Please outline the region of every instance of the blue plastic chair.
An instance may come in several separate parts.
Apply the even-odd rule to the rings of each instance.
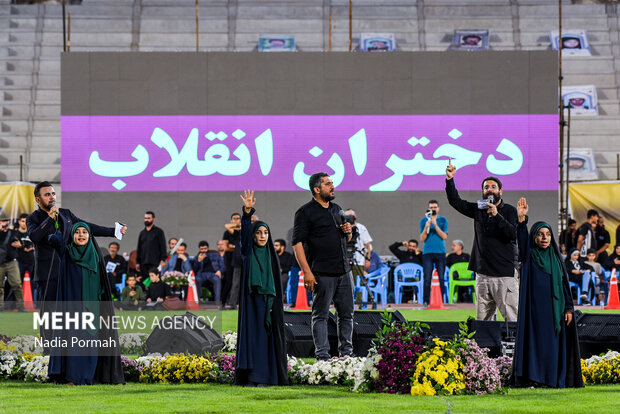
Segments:
[[[375,271],[365,275],[366,281],[368,288],[367,290],[364,286],[361,286],[362,302],[368,302],[368,289],[369,290],[373,293],[376,303],[378,294],[380,297],[382,308],[385,309],[387,304],[387,276],[390,270],[389,266],[382,266]]]
[[[607,283],[602,284],[601,289],[602,287],[602,293],[604,293],[605,302],[604,305],[608,305],[607,304],[609,297],[609,283],[611,279],[611,271],[603,269],[603,280],[601,280]]]
[[[289,278],[288,278],[286,290],[286,295],[287,303],[293,303],[292,298],[292,286],[291,282],[294,278],[295,282],[294,283],[298,284],[299,282],[299,272],[295,272],[291,270],[288,273]]]
[[[405,286],[410,286],[416,288],[417,300],[418,304],[423,304],[424,280],[423,274],[424,274],[422,266],[414,263],[404,263],[397,266],[394,270],[394,292],[396,304],[402,304],[402,288]]]
[[[443,302],[444,304],[448,303],[449,282],[449,269],[447,265],[445,267],[444,276],[443,280],[444,280],[443,298]]]
[[[581,288],[577,283],[570,281],[569,282],[569,289],[572,293],[572,288],[575,288],[577,292],[577,305],[581,305]]]
[[[115,286],[118,291],[118,292],[122,292],[123,288],[124,289],[126,282],[126,273],[122,274],[122,281],[119,283],[115,284]]]

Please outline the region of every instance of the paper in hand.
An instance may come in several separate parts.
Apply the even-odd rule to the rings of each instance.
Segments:
[[[122,240],[122,235],[121,230],[124,226],[124,225],[118,222],[115,222],[115,236],[118,240]]]

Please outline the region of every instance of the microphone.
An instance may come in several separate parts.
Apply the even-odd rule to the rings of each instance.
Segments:
[[[494,204],[495,202],[494,196],[492,195],[490,195],[488,199],[491,204]]]
[[[58,212],[54,212],[53,214],[54,226],[57,231],[59,229],[58,218]],[[55,200],[54,202],[53,200],[50,204],[51,207],[55,206],[56,204]]]
[[[346,222],[346,216],[344,210],[341,209],[339,212],[339,213],[341,220],[341,224],[345,224]]]

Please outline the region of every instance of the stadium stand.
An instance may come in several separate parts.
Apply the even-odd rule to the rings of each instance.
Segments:
[[[14,5],[8,0],[0,0],[0,81],[2,113],[0,124],[0,180],[18,180],[20,155],[24,161],[23,179],[29,181],[60,180],[60,54],[63,48],[61,7],[57,4]],[[357,47],[360,32],[395,32],[400,51],[447,51],[455,29],[490,29],[490,50],[550,50],[549,31],[557,28],[557,5],[541,0],[355,0],[353,14],[353,47]],[[329,15],[332,14],[332,51],[348,51],[348,0],[212,0],[200,4],[199,43],[201,51],[254,51],[260,34],[277,33],[294,35],[299,51],[327,51],[329,43]],[[599,99],[599,117],[574,117],[571,126],[571,146],[576,147],[593,147],[601,179],[616,179],[616,154],[620,148],[616,136],[620,128],[620,107],[618,97],[620,54],[618,4],[574,4],[563,1],[563,27],[587,30],[593,57],[564,57],[564,85],[596,85]],[[71,51],[195,51],[195,0],[83,0],[83,4],[66,6],[71,13]]]

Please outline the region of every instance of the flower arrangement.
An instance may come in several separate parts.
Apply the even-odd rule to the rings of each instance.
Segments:
[[[512,357],[508,356],[502,356],[492,359],[495,363],[500,376],[500,381],[503,387],[509,384],[510,379],[512,372],[512,365],[513,361]]]
[[[140,376],[140,382],[147,383],[155,383],[159,382],[166,383],[204,383],[216,380],[216,373],[215,364],[205,357],[201,356],[176,354],[159,359],[155,359],[149,366],[144,368]]]
[[[125,333],[119,335],[119,342],[122,354],[135,354],[142,355],[146,350],[146,340],[149,334],[143,333]]]
[[[459,352],[455,358],[463,363],[463,372],[466,378],[466,388],[469,393],[481,394],[492,393],[499,391],[502,385],[497,363],[488,357],[488,348],[482,348],[473,340],[468,338],[463,340],[463,347],[459,348]]]
[[[224,341],[224,346],[222,350],[222,352],[236,352],[237,338],[237,332],[234,332],[230,330],[229,329],[226,333],[222,334],[222,337]]]
[[[421,329],[429,326],[418,322],[394,323],[391,318],[391,313],[385,312],[383,316],[383,328],[379,331],[375,340],[376,350],[379,356],[377,363],[377,378],[374,383],[374,390],[385,393],[399,393],[408,394],[411,390],[411,378],[414,374],[418,357],[424,350],[425,341],[421,334]]]
[[[466,379],[463,369],[463,363],[457,358],[458,354],[449,343],[434,338],[432,348],[431,346],[423,353],[418,357],[414,374],[412,378],[413,382],[411,389],[411,395],[450,395],[463,393],[466,389]]]
[[[154,362],[164,358],[165,357],[169,355],[170,354],[161,355],[163,354],[157,353],[150,353],[150,354],[140,357],[135,360],[141,367],[145,368],[149,368]]]
[[[294,357],[289,357],[288,361],[289,369],[289,377],[292,383],[297,384],[319,385],[323,384],[330,385],[336,385],[354,387],[357,381],[361,382],[365,375],[367,369],[366,362],[367,358],[353,357],[336,357],[323,361],[317,361],[311,364],[308,364]]]
[[[214,363],[215,367],[216,381],[219,383],[225,383],[232,384],[234,380],[235,369],[236,361],[236,356],[232,355],[221,354],[217,354],[209,358]]]
[[[0,379],[8,379],[13,376],[13,372],[15,368],[18,363],[18,359],[17,355],[9,350],[3,349],[0,347]],[[0,341],[0,346],[4,344],[4,342]]]
[[[15,347],[15,354],[27,353],[42,354],[43,352],[42,347],[38,346],[36,342],[36,337],[32,335],[19,335],[5,344],[10,347]]]
[[[122,364],[125,380],[128,382],[139,382],[140,376],[143,370],[143,366],[136,361],[121,355],[121,366]]]
[[[45,382],[49,379],[48,374],[49,356],[34,356],[29,355],[25,356],[17,356],[20,360],[17,364],[18,366],[14,374],[17,379],[22,379],[25,381]]]
[[[356,372],[354,385],[352,391],[361,392],[368,392],[373,390],[375,382],[379,377],[379,371],[377,367],[382,358],[375,348],[371,348],[368,355],[364,361],[360,371]]]
[[[586,360],[581,359],[581,364],[582,374],[584,378],[584,382],[595,384],[616,383],[620,383],[620,353],[613,351],[608,351],[604,356],[594,356]]]
[[[162,281],[163,281],[172,287],[179,288],[177,287],[188,285],[188,276],[184,273],[177,271],[167,271],[162,276]]]

